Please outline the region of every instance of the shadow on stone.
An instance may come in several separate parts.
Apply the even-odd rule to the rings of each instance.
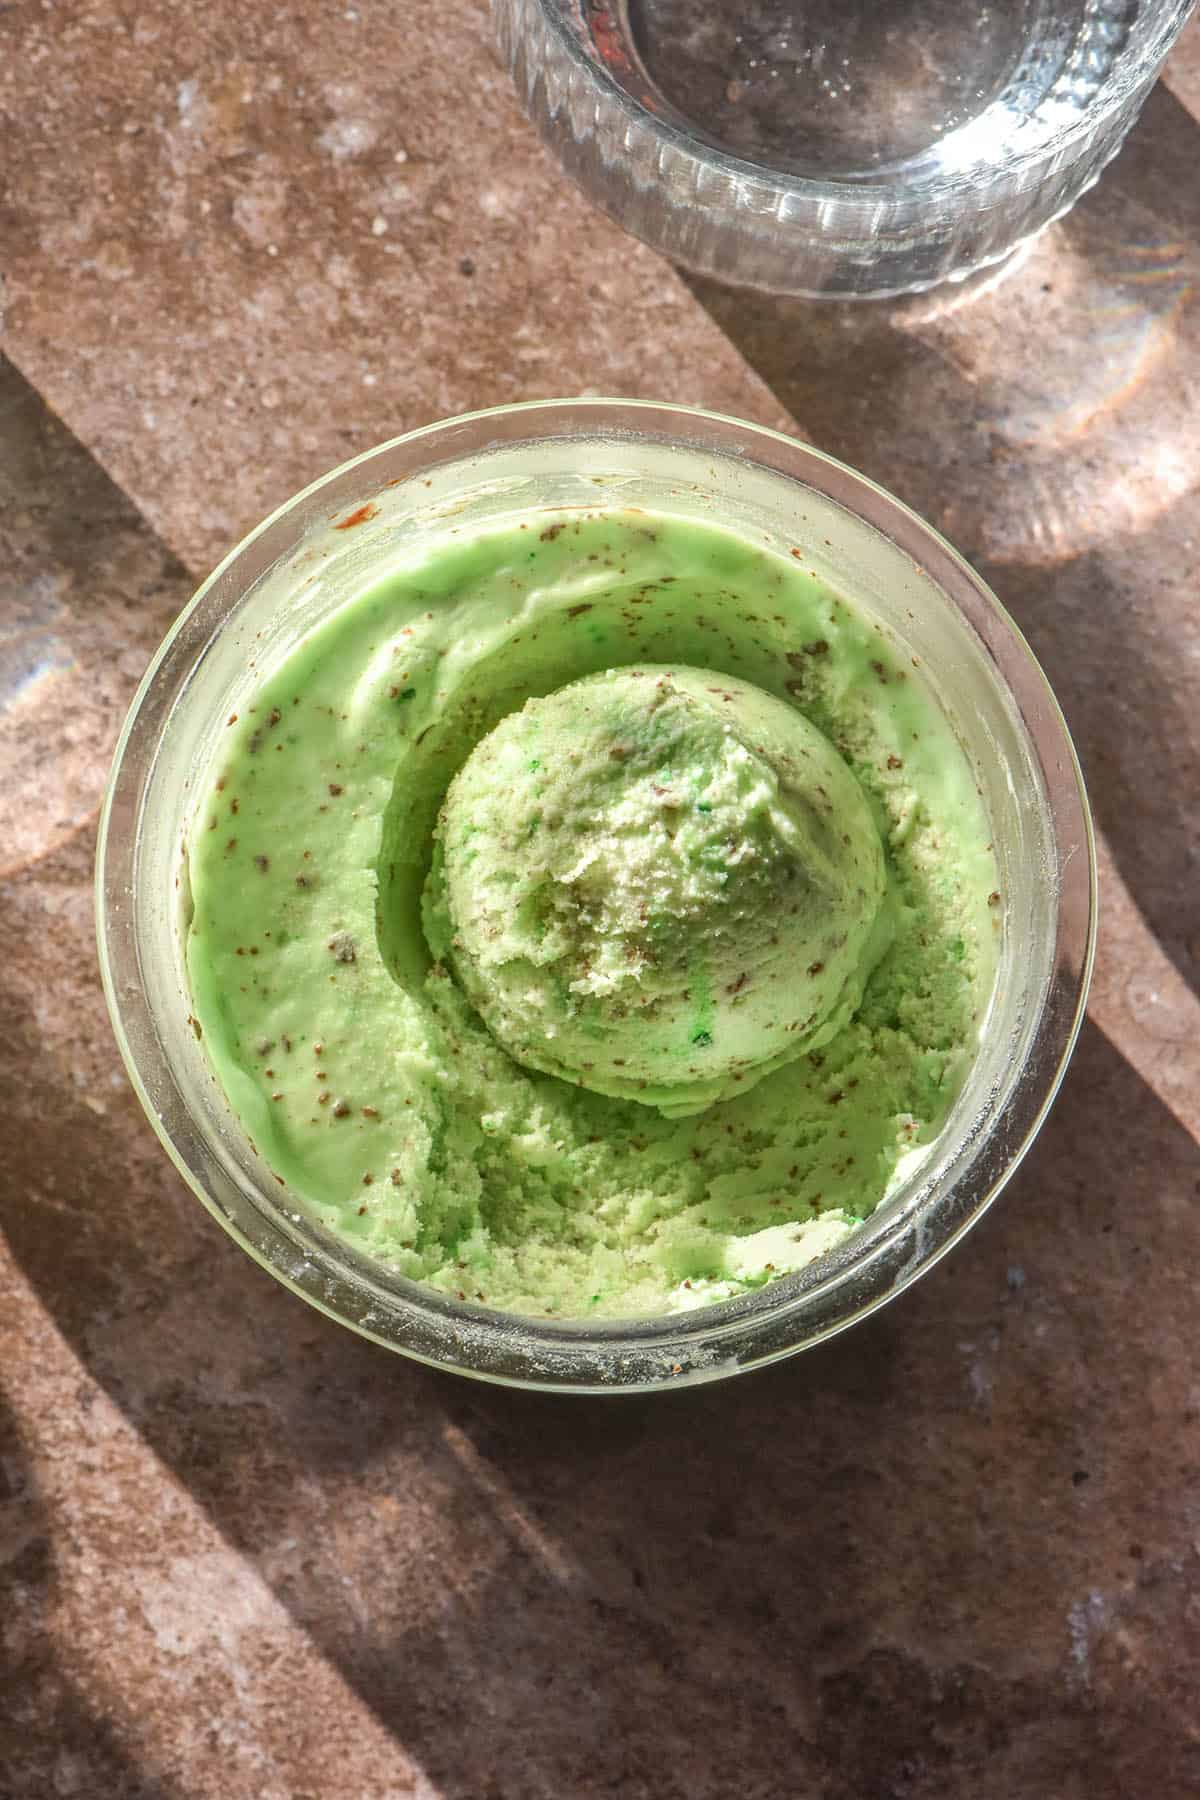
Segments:
[[[26,1451],[7,1405],[0,1399],[0,1576],[4,1594],[4,1635],[0,1674],[5,1703],[0,1708],[0,1790],[7,1800],[43,1800],[50,1795],[90,1800],[99,1794],[125,1800],[173,1800],[179,1789],[139,1769],[120,1744],[116,1730],[93,1698],[88,1700],[58,1665],[45,1630],[46,1613],[52,1609],[57,1578],[54,1544]]]

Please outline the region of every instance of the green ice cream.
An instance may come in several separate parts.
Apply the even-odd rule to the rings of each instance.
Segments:
[[[634,1316],[687,1308],[748,1290],[813,1260],[870,1215],[911,1153],[937,1136],[969,1065],[994,979],[996,873],[986,815],[954,730],[906,649],[795,561],[695,519],[603,510],[530,515],[484,532],[452,529],[418,558],[384,570],[311,630],[232,719],[187,837],[191,908],[186,948],[193,1010],[214,1071],[247,1135],[297,1206],[383,1267],[477,1304],[547,1316]]]
[[[437,832],[426,935],[495,1037],[518,1061],[605,1094],[627,1096],[673,1114],[696,1113],[831,1037],[859,1006],[866,976],[887,942],[877,922],[886,882],[882,844],[864,792],[831,745],[795,706],[712,671],[648,666],[593,675],[511,713],[476,747],[451,786]]]

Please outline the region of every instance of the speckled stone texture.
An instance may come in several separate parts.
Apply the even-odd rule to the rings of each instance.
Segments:
[[[660,260],[597,215],[565,184],[523,120],[492,42],[485,0],[318,0],[248,11],[231,0],[183,8],[168,0],[80,0],[66,7],[31,5],[0,11],[0,135],[5,141],[2,231],[7,352],[194,570],[203,570],[260,517],[329,467],[399,432],[478,406],[588,391],[693,402],[783,425],[787,417]]]
[[[772,402],[666,271],[579,209],[510,119],[511,180],[550,209],[541,265],[565,270],[554,307],[516,281],[505,339],[438,283],[443,373],[404,390],[417,409],[549,391],[556,357],[578,385],[660,386],[748,411],[790,405],[816,436],[927,511],[984,567],[1046,661],[1081,745],[1101,830],[1106,912],[1093,1011],[1052,1119],[1000,1204],[918,1288],[844,1340],[725,1387],[619,1402],[569,1401],[480,1389],[389,1358],[304,1308],[230,1244],[171,1172],[119,1071],[94,970],[89,886],[96,803],[123,706],[190,577],[256,509],[392,424],[391,403],[347,376],[357,352],[310,324],[286,412],[248,401],[268,379],[255,331],[197,337],[149,173],[170,169],[168,133],[129,97],[137,81],[200,81],[192,19],[82,5],[0,13],[0,82],[47,99],[19,128],[84,144],[72,167],[12,167],[5,227],[12,351],[74,428],[0,362],[0,1144],[0,1795],[5,1800],[393,1800],[592,1800],[1181,1800],[1200,1791],[1200,1394],[1193,1368],[1200,1231],[1200,917],[1197,912],[1197,430],[1200,135],[1181,87],[1160,92],[1106,183],[997,285],[892,309],[816,310],[704,290],[703,299],[779,396]],[[608,282],[640,292],[642,342],[587,330],[609,301],[566,302],[593,232]],[[225,214],[197,257],[244,328],[263,273]],[[481,176],[492,119],[438,120],[412,100],[379,141],[452,142]],[[250,164],[214,156],[194,191],[232,205]],[[362,78],[401,90],[430,46],[393,35],[390,65]],[[140,277],[114,284],[93,266],[100,222]],[[544,361],[517,369],[515,345],[533,305]],[[339,230],[337,251],[371,274],[376,246]],[[224,0],[204,13],[214,43],[245,14]],[[284,177],[306,146],[277,123]],[[305,7],[286,55],[313,60]],[[136,491],[157,532],[100,465]]]

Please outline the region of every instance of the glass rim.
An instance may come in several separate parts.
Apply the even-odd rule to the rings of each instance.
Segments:
[[[100,816],[96,860],[96,932],[104,991],[120,1053],[143,1109],[176,1169],[230,1236],[284,1285],[329,1316],[375,1342],[426,1363],[501,1384],[586,1393],[633,1392],[713,1379],[771,1362],[831,1337],[878,1309],[938,1262],[990,1206],[1020,1164],[1053,1103],[1081,1027],[1096,948],[1098,890],[1094,832],[1080,765],[1058,702],[1029,644],[999,599],[939,531],[881,485],[825,452],[781,431],[699,407],[587,395],[498,405],[426,424],[359,453],[309,483],[250,530],[212,569],[167,632],[138,687],[118,739]],[[161,679],[175,675],[181,685],[194,661],[177,671],[169,667],[192,619],[213,589],[266,533],[332,486],[403,447],[440,440],[494,420],[561,420],[567,414],[574,429],[544,430],[500,440],[512,446],[573,438],[614,442],[630,436],[613,415],[661,425],[632,433],[638,440],[695,448],[686,426],[717,428],[746,440],[740,447],[704,442],[706,451],[751,461],[754,443],[780,445],[791,462],[827,473],[831,487],[769,461],[763,467],[842,506],[896,544],[891,527],[901,522],[922,554],[921,566],[956,612],[976,624],[951,587],[957,585],[1001,631],[1014,665],[996,672],[1012,694],[1014,674],[1026,689],[1020,710],[1035,696],[1060,761],[1085,858],[1059,868],[1086,909],[1082,942],[1074,947],[1065,1011],[1045,997],[1028,1054],[1039,1047],[1052,1059],[1031,1096],[1016,1086],[1003,1112],[1019,1108],[1018,1131],[1001,1167],[930,1245],[898,1268],[886,1266],[908,1237],[913,1221],[894,1221],[891,1233],[872,1233],[870,1218],[838,1250],[861,1244],[860,1255],[833,1253],[756,1291],[691,1311],[639,1319],[549,1320],[457,1303],[406,1277],[380,1279],[380,1267],[347,1247],[301,1235],[314,1264],[309,1282],[280,1266],[206,1186],[181,1150],[147,1083],[146,1056],[135,1049],[129,1023],[146,1027],[164,1065],[148,1000],[138,984],[118,980],[123,964],[137,961],[136,919],[118,924],[137,846],[112,832],[117,802],[133,800],[140,825],[140,773],[131,756]],[[329,1297],[318,1281],[331,1266],[413,1326],[416,1316],[462,1324],[473,1341],[495,1338],[505,1367],[478,1366],[450,1358],[383,1327],[370,1303],[359,1317]],[[624,1346],[640,1355],[661,1347],[663,1369],[628,1380],[598,1377],[586,1367],[602,1348],[610,1355]],[[866,1271],[866,1291],[851,1304],[821,1308]],[[580,1363],[578,1373],[545,1373],[546,1355]],[[875,502],[866,511],[831,486]],[[465,458],[483,457],[495,444],[478,443]],[[295,1248],[296,1240],[275,1214],[275,1228]],[[931,551],[952,584],[928,567]]]
[[[915,181],[900,174],[892,181],[808,177],[720,148],[686,126],[649,109],[598,60],[589,55],[570,24],[562,0],[526,0],[536,7],[573,67],[602,92],[604,105],[612,105],[665,148],[732,179],[754,182],[777,199],[820,206],[832,202],[871,216],[885,200],[914,216],[926,210],[930,195],[961,181],[961,170]],[[1048,158],[1062,159],[1065,151],[1101,137],[1105,123],[1125,106],[1137,81],[1119,84],[1103,102],[1010,158],[1008,177],[1038,166]],[[1140,78],[1163,61],[1196,0],[1155,0],[1160,13],[1139,59]]]

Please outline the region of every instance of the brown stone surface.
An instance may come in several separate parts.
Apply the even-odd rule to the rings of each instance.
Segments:
[[[114,405],[120,379],[156,381],[180,367],[153,295],[114,294],[146,349],[118,378],[98,368],[95,336],[40,347],[39,378],[153,507],[161,539],[10,365],[0,368],[0,1057],[7,1104],[0,1146],[0,1795],[5,1800],[291,1800],[295,1797],[738,1800],[1182,1800],[1200,1790],[1200,1395],[1192,1369],[1200,1221],[1195,558],[1199,541],[1197,127],[1163,91],[1102,188],[990,292],[856,314],[705,294],[713,310],[821,442],[910,497],[983,563],[1050,669],[1082,748],[1103,837],[1107,913],[1093,1012],[1052,1120],[1000,1205],[914,1292],[839,1343],[725,1387],[626,1402],[573,1402],[479,1389],[389,1358],[307,1310],[229,1243],[171,1173],[119,1072],[94,971],[89,888],[95,805],[121,710],[146,657],[223,527],[182,480],[197,440],[154,436]],[[338,375],[308,448],[267,439],[259,409],[238,405],[202,439],[221,468],[255,465],[254,505],[340,454],[321,434],[357,428]],[[89,252],[62,240],[60,269],[22,250],[13,318],[41,283],[91,316]],[[129,10],[127,62],[96,50],[84,97],[124,94],[147,11]],[[64,229],[53,203],[19,170],[36,230]],[[57,55],[95,11],[58,13]],[[674,382],[713,336],[671,348]],[[570,252],[585,216],[566,198],[560,218]],[[27,50],[55,16],[28,8]],[[258,278],[227,269],[231,307]],[[652,295],[654,264],[622,246]],[[389,428],[364,412],[364,442]]]
[[[591,391],[690,401],[781,424],[786,416],[661,261],[598,216],[563,182],[525,124],[492,44],[485,0],[312,0],[282,8],[88,0],[70,7],[25,6],[0,10],[0,233],[7,290],[5,350],[192,568],[200,572],[272,507],[336,463],[390,436],[453,413],[510,401]]]

